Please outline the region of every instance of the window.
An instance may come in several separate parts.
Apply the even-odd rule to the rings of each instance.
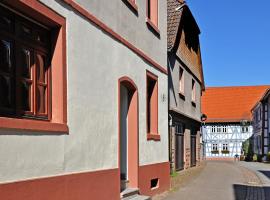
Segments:
[[[223,144],[223,150],[228,150],[228,144]]]
[[[147,72],[147,107],[147,133],[151,135],[157,135],[158,133],[158,79],[156,76],[149,72]]]
[[[214,133],[216,132],[216,127],[214,126],[211,127],[211,132]]]
[[[65,42],[65,18],[64,18],[42,4],[38,1],[34,0],[32,1],[6,1],[5,4],[0,3],[0,93],[1,97],[0,102],[0,128],[11,129],[19,129],[37,131],[68,132],[66,110],[66,65]]]
[[[192,96],[191,94],[192,98],[192,101],[195,102],[196,98],[196,93],[195,82],[196,81],[192,80]]]
[[[218,144],[212,144],[212,151],[217,151],[218,149]]]
[[[227,133],[227,126],[223,126],[223,133]]]
[[[222,128],[219,126],[217,128],[217,132],[220,133],[221,133]]]
[[[184,72],[182,68],[180,66],[179,71],[179,93],[184,94]]]
[[[147,21],[146,19],[147,24],[151,26],[159,35],[158,24],[158,0],[147,0]]]
[[[244,133],[249,132],[249,127],[248,126],[244,126],[242,127],[241,128],[241,132]]]
[[[183,123],[175,123],[175,130],[176,134],[184,134],[184,132],[185,128]]]
[[[49,119],[50,97],[50,87],[49,89],[50,75],[49,57],[50,51],[50,31],[7,10],[1,8],[1,19],[0,40],[0,94],[1,98],[0,103],[0,111],[2,116],[13,116],[37,118]]]

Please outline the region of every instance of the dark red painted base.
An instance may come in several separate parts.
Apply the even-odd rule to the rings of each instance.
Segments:
[[[98,171],[65,175],[52,177],[35,179],[4,184],[0,184],[0,199],[7,200],[120,200],[120,186],[119,169],[110,169],[108,170]],[[139,169],[139,185],[140,193],[145,195],[152,196],[168,190],[170,186],[169,166],[169,162],[164,162],[150,165],[140,166]],[[157,188],[151,190],[151,180],[156,178],[160,180]]]
[[[159,163],[155,164],[140,166],[139,169],[139,183],[140,193],[144,195],[152,196],[163,192],[170,189],[170,167],[169,162],[162,162],[164,163]],[[159,183],[157,188],[153,189],[151,189],[151,180],[156,178],[157,178],[159,179]]]
[[[0,184],[0,199],[3,200],[119,200],[120,183],[118,169],[112,169],[108,170],[76,174],[72,174],[54,177],[31,180],[12,183],[4,184]]]

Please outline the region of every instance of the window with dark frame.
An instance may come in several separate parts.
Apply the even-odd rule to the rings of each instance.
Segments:
[[[241,132],[244,133],[250,132],[249,131],[249,130],[248,126],[242,126],[241,128]]]
[[[178,134],[184,134],[185,129],[185,125],[183,123],[177,122],[175,124],[175,133]]]
[[[228,150],[228,144],[223,144],[223,150],[226,151]]]
[[[212,151],[217,151],[218,149],[218,145],[216,144],[212,144]]]
[[[51,32],[46,27],[26,18],[12,12],[0,6],[0,97],[0,116],[33,118],[40,119],[49,119],[50,107],[50,45],[51,41],[50,38]]]
[[[158,132],[158,124],[157,126],[158,120],[158,87],[157,78],[152,75],[147,74],[147,133],[153,134],[157,134]]]

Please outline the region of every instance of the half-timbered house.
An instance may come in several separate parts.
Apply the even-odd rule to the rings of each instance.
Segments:
[[[233,159],[236,155],[241,156],[242,142],[251,137],[253,128],[252,125],[251,107],[257,102],[269,86],[236,86],[234,87],[208,87],[204,93],[202,99],[202,111],[207,117],[207,121],[202,125],[204,146],[204,152],[207,159]]]
[[[270,100],[270,89],[268,89],[261,98],[252,109],[252,113],[253,121],[252,125],[253,125],[252,145],[253,149],[253,153],[257,154],[258,156],[262,157],[263,160],[267,160],[266,156],[269,151],[270,153]]]

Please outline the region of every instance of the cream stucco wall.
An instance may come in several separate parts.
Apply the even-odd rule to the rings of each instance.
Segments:
[[[139,164],[143,165],[168,161],[168,133],[167,126],[168,122],[167,115],[168,101],[166,97],[167,91],[167,75],[155,69],[128,48],[116,41],[95,26],[73,11],[67,6],[57,1],[43,0],[41,1],[67,19],[67,58],[68,80],[68,117],[69,135],[53,135],[49,133],[39,133],[0,131],[0,182],[6,182],[65,174],[114,168],[118,168],[118,79],[124,76],[130,77],[138,87],[139,101]],[[158,76],[159,132],[161,136],[161,141],[155,142],[146,140],[146,69]],[[161,65],[166,61],[166,54],[159,54]],[[166,52],[166,47],[161,43],[159,47]],[[162,34],[166,34],[166,29],[163,29]]]
[[[137,47],[142,50],[148,55],[155,60],[160,64],[166,68],[166,58],[167,51],[162,48],[167,48],[167,1],[163,0],[158,0],[158,27],[160,31],[160,37],[156,36],[151,32],[146,23],[146,0],[136,0],[136,4],[138,8],[138,13],[135,12],[127,6],[126,0],[112,0],[108,2],[108,0],[75,0],[77,2],[108,25],[115,31],[121,35],[130,42]]]

